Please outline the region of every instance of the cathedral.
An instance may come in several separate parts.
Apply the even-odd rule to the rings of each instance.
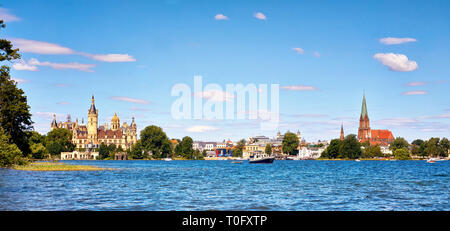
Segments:
[[[365,95],[363,95],[363,99],[361,112],[358,133],[358,138],[359,142],[363,143],[364,142],[369,141],[371,145],[375,145],[377,144],[381,146],[388,146],[394,139],[392,132],[388,130],[374,130],[370,128],[370,126],[367,108],[366,102]]]
[[[71,121],[70,114],[67,118],[67,122],[56,122],[56,117],[54,114],[51,126],[51,130],[58,128],[64,128],[69,130],[72,134],[72,141],[78,149],[87,148],[93,148],[97,147],[102,143],[108,145],[113,144],[125,150],[137,142],[137,128],[133,116],[131,126],[124,122],[121,127],[120,120],[116,112],[111,121],[111,127],[106,122],[103,126],[98,126],[98,109],[96,109],[94,101],[94,96],[92,96],[92,103],[90,108],[88,111],[88,120],[86,126],[83,119],[80,125],[77,118],[75,122]]]

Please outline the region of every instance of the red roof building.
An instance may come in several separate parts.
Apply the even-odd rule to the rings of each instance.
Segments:
[[[365,95],[363,95],[363,100],[361,113],[360,118],[360,122],[358,132],[358,139],[361,143],[369,141],[371,145],[377,145],[388,146],[394,139],[394,137],[391,131],[387,130],[372,130],[370,127],[370,123],[368,115],[367,107],[366,102]]]

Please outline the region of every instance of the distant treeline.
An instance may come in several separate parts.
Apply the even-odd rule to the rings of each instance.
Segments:
[[[447,157],[450,149],[450,141],[446,138],[431,138],[425,141],[418,139],[414,140],[410,145],[403,137],[397,137],[390,143],[389,148],[392,152],[392,156],[398,159],[405,160],[410,159],[414,156],[421,157]],[[372,145],[368,142],[360,143],[354,134],[347,135],[344,140],[336,139],[331,140],[330,144],[321,155],[321,158],[330,159],[352,159],[365,158],[386,157],[386,155],[382,153],[380,145]]]

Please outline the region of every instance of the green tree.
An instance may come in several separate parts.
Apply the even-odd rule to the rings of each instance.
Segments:
[[[400,149],[396,149],[394,152],[395,159],[400,160],[410,160],[411,158],[410,153],[408,149],[409,148],[398,148]]]
[[[439,143],[439,145],[442,149],[442,153],[441,156],[445,157],[448,156],[449,151],[450,147],[450,143],[448,139],[444,137],[444,139],[443,137]]]
[[[76,146],[72,143],[72,134],[69,130],[62,128],[57,128],[47,133],[45,144],[46,142],[47,147],[46,147],[50,154],[54,155],[58,155],[62,152],[69,152],[74,151]]]
[[[244,139],[240,139],[242,140],[238,141],[234,149],[232,156],[235,157],[242,157],[243,155],[243,151],[245,147],[246,144],[246,140]]]
[[[339,139],[333,139],[332,141],[331,139],[330,145],[322,152],[321,157],[322,158],[333,159],[338,157],[339,153],[339,148],[341,144],[341,140]]]
[[[298,150],[299,142],[297,135],[293,133],[289,132],[286,132],[284,136],[282,142],[282,149],[283,153],[290,154],[288,155],[293,155],[297,154]]]
[[[367,147],[365,147],[363,152],[362,157],[369,158],[379,157],[383,156],[381,149],[379,145],[371,145]]]
[[[426,154],[430,157],[437,157],[442,155],[443,151],[443,150],[439,145],[440,138],[433,138],[435,137],[428,139],[427,144],[425,150]]]
[[[167,155],[171,153],[171,149],[170,142],[166,134],[161,128],[157,126],[151,125],[143,129],[140,134],[140,139],[142,146],[143,150],[147,153],[153,152],[152,158],[162,158],[167,157]]]
[[[107,145],[103,142],[102,142],[99,147],[99,154],[98,159],[105,159],[109,157],[110,153],[110,151]]]
[[[360,157],[362,152],[360,143],[359,142],[354,134],[351,134],[346,136],[344,140],[342,141],[340,146],[339,149],[339,153],[338,158],[356,159]]]
[[[411,151],[412,155],[419,156],[426,156],[425,149],[425,145],[426,145],[424,141],[420,139],[415,139],[411,144]]]
[[[37,159],[43,159],[47,157],[48,152],[47,150],[42,143],[32,143],[30,146],[32,157],[32,158]]]
[[[23,90],[18,88],[16,82],[10,78],[10,68],[3,64],[0,69],[0,125],[3,129],[5,134],[8,139],[9,143],[14,143],[21,151],[24,156],[25,156],[31,152],[28,140],[30,134],[29,132],[32,128],[31,114],[29,111],[29,106],[27,103],[27,98],[24,94]],[[0,39],[0,61],[9,61],[21,58],[18,52],[18,49],[14,49],[12,43],[5,39]],[[0,29],[5,27],[4,21],[0,19]]]
[[[8,138],[4,133],[3,129],[0,126],[0,167],[9,167],[13,165],[21,165],[26,164],[26,162],[22,157],[22,153],[18,147],[13,143],[9,143],[9,139]]]
[[[395,140],[391,142],[389,146],[389,149],[393,151],[394,153],[396,149],[404,148],[408,148],[409,146],[408,142],[403,138],[402,137],[398,137],[394,139]]]
[[[266,144],[265,151],[266,154],[271,155],[272,153],[272,148],[271,144]]]
[[[108,159],[114,159],[114,155],[117,151],[116,145],[114,144],[109,144],[107,147],[107,149],[109,154],[107,158]]]
[[[185,158],[190,159],[194,159],[195,156],[197,156],[197,151],[199,154],[199,150],[194,150],[193,147],[193,140],[191,137],[187,136],[184,136],[181,141],[178,145],[179,146],[177,155],[178,154]]]
[[[138,141],[133,145],[132,146],[130,150],[130,154],[129,152],[131,158],[134,159],[143,159],[145,158],[144,154],[144,150],[143,149],[140,141]]]
[[[45,145],[46,136],[45,135],[41,135],[41,134],[35,131],[31,131],[30,133],[30,137],[29,139],[30,145],[34,143],[34,144],[38,144],[39,143],[43,145],[44,147]]]

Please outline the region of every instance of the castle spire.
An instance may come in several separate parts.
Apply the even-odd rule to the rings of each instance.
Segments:
[[[90,108],[89,110],[89,114],[97,114],[97,111],[95,107],[95,103],[93,102],[95,102],[94,95],[92,95],[92,100],[91,98],[92,103]]]

